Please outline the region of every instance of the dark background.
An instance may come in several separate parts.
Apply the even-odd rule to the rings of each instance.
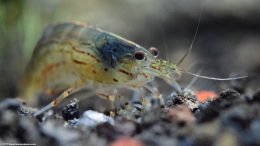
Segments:
[[[18,95],[19,83],[25,67],[29,60],[34,47],[37,41],[40,37],[44,28],[49,24],[68,21],[81,21],[101,28],[119,35],[135,42],[147,48],[151,46],[157,47],[161,53],[159,57],[175,63],[181,58],[190,45],[196,30],[200,13],[202,12],[201,22],[192,52],[185,60],[181,67],[196,73],[199,69],[203,68],[202,75],[218,77],[228,77],[230,73],[247,74],[252,78],[259,79],[260,67],[260,4],[260,0],[123,0],[60,0],[0,0],[0,97],[13,97]],[[217,89],[224,88],[223,84],[228,84],[228,82],[212,81],[201,79],[196,82],[193,88],[202,89]],[[184,75],[179,82],[184,86],[188,84],[192,77]],[[258,84],[253,84],[251,88],[258,88]]]

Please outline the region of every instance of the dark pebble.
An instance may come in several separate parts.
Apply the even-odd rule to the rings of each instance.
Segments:
[[[62,112],[62,117],[65,118],[63,119],[67,121],[69,120],[78,119],[80,117],[79,106],[78,102],[76,101],[74,102],[73,102],[65,106]]]

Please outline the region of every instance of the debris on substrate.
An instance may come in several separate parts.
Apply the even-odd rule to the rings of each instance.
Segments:
[[[0,103],[0,143],[25,143],[41,145],[76,146],[86,145],[89,146],[153,146],[208,146],[212,145],[217,146],[251,146],[260,145],[260,90],[250,97],[241,94],[234,90],[226,90],[219,94],[216,99],[203,103],[198,102],[195,97],[189,96],[184,97],[184,94],[173,94],[167,98],[164,106],[153,108],[149,111],[141,112],[139,116],[127,116],[128,113],[134,112],[134,108],[123,108],[114,119],[102,113],[94,111],[86,111],[83,113],[79,113],[78,109],[77,100],[69,104],[63,109],[61,116],[57,115],[52,112],[47,112],[44,116],[36,118],[32,116],[34,110],[15,99],[6,99]]]

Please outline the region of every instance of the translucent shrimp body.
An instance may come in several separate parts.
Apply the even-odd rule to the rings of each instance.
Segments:
[[[180,73],[175,66],[163,60],[157,59],[153,51],[155,50],[150,51],[132,42],[118,36],[84,24],[76,23],[63,23],[61,24],[53,25],[48,27],[39,41],[36,46],[31,60],[27,68],[27,69],[22,87],[22,97],[26,98],[29,104],[36,105],[38,95],[43,92],[54,93],[57,91],[63,91],[69,89],[76,89],[83,88],[98,89],[110,87],[114,88],[118,87],[135,88],[143,87],[148,82],[152,81],[154,76],[158,76],[168,80],[175,80],[175,75]],[[59,103],[65,96],[58,99]],[[56,104],[52,104],[54,107]]]

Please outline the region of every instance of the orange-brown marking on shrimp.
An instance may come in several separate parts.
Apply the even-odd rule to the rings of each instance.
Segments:
[[[129,72],[122,69],[117,70],[122,73],[127,75],[128,76],[133,76],[133,74]]]
[[[72,49],[77,52],[83,54],[87,55],[94,59],[95,60],[100,63],[101,62],[96,56],[91,54],[92,53],[82,51],[73,46],[72,45]]]
[[[148,79],[148,75],[144,73],[143,72],[143,76],[147,79]]]
[[[92,70],[92,73],[95,74],[97,73],[96,70]]]
[[[152,66],[150,67],[156,70],[160,70],[160,68],[158,67]]]
[[[118,82],[118,80],[114,78],[113,79],[114,82]]]
[[[47,65],[42,72],[42,74],[45,78],[48,74],[48,73],[54,69],[59,67],[60,66],[65,64],[67,62],[63,61],[61,62]]]
[[[77,64],[83,65],[87,65],[87,63],[73,59],[73,62]]]

